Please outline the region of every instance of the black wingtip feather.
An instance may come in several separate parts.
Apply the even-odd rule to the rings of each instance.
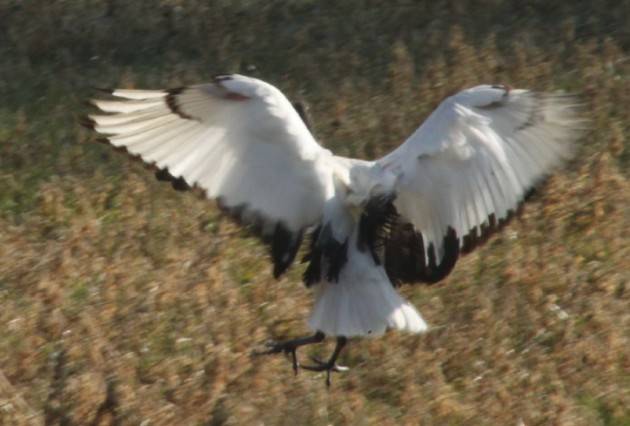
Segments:
[[[273,264],[273,275],[277,279],[285,272],[293,262],[301,245],[303,238],[303,229],[297,230],[292,230],[281,221],[275,222],[272,232],[264,231],[270,227],[269,219],[265,218],[260,212],[254,211],[247,205],[241,205],[229,206],[222,197],[217,197],[216,202],[219,209],[238,224],[244,226],[250,232],[260,238],[263,242],[269,246],[271,256]]]
[[[176,190],[177,191],[187,191],[191,189],[191,188],[185,180],[181,177],[180,178],[174,179],[171,183],[172,188]]]
[[[460,255],[459,240],[454,229],[449,227],[443,241],[443,256],[438,262],[433,244],[429,245],[425,256],[423,236],[413,228],[411,224],[397,222],[385,245],[385,267],[390,278],[395,285],[399,285],[403,283],[417,283],[433,284],[442,280],[452,271]]]
[[[178,87],[171,89],[167,90],[167,95],[165,99],[166,104],[171,111],[173,113],[184,119],[191,120],[197,120],[196,118],[184,112],[181,107],[178,101],[178,96],[186,90],[186,87]]]
[[[184,86],[181,86],[172,88],[166,90],[167,95],[171,95],[175,96],[180,94],[187,88]]]
[[[91,109],[95,108],[99,108],[98,107],[92,99],[87,99],[89,100],[84,100],[82,103],[83,106]]]
[[[170,182],[173,178],[173,177],[168,171],[168,169],[159,169],[155,171],[155,176],[158,181],[168,181]]]
[[[78,123],[82,126],[90,130],[94,130],[95,128],[96,123],[93,119],[86,115],[82,115],[78,117]]]
[[[109,145],[110,143],[109,139],[104,137],[100,137],[95,139],[94,138],[95,142]]]
[[[396,193],[391,193],[371,198],[364,209],[359,222],[359,235],[357,243],[359,250],[363,252],[367,250],[371,252],[373,259],[377,265],[381,264],[379,253],[382,249],[384,240],[391,229],[398,215],[393,204],[396,197]]]
[[[434,258],[434,251],[432,245],[429,251],[429,269],[426,278],[426,282],[430,284],[437,283],[450,274],[458,260],[459,256],[459,239],[455,231],[452,227],[449,227],[447,233],[444,237],[443,246],[444,254],[440,263],[436,265]]]
[[[109,88],[105,88],[93,86],[90,86],[91,90],[105,94],[111,95],[114,93],[115,89]]]
[[[302,277],[307,288],[317,283],[321,280],[321,250],[317,243],[321,232],[321,224],[310,233],[310,241],[308,250],[302,258],[301,263],[308,263]]]
[[[173,189],[180,191],[187,191],[191,189],[191,186],[187,183],[183,177],[175,177],[169,172],[167,168],[162,169],[157,169],[154,175],[158,181],[166,182],[170,182]]]
[[[302,242],[303,234],[301,231],[296,234],[279,221],[276,226],[271,244],[271,252],[274,265],[273,275],[277,280],[288,268],[293,262],[297,253],[298,249]]]

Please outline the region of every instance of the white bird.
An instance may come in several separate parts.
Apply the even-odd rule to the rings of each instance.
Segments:
[[[403,144],[382,159],[367,161],[337,156],[319,145],[294,107],[278,88],[260,80],[235,74],[215,77],[211,83],[168,90],[112,90],[112,99],[91,101],[103,112],[89,115],[83,123],[105,136],[110,144],[123,149],[158,168],[157,178],[172,180],[175,187],[197,186],[208,198],[215,199],[226,213],[249,227],[269,245],[276,279],[292,264],[305,235],[310,237],[304,283],[315,290],[315,304],[308,323],[315,335],[271,344],[265,353],[291,353],[294,367],[327,372],[344,370],[335,361],[349,337],[383,334],[388,328],[417,333],[427,330],[427,325],[416,309],[395,290],[400,283],[437,282],[450,273],[460,255],[468,251],[502,225],[536,184],[571,155],[573,143],[580,135],[581,124],[574,97],[512,89],[502,85],[483,85],[459,92],[445,100]],[[327,336],[335,336],[338,343],[331,357],[325,362],[315,360],[315,365],[300,365],[295,352],[299,346],[322,341]]]

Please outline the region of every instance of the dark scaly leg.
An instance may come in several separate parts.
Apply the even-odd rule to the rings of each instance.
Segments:
[[[270,342],[265,345],[269,348],[267,350],[259,351],[254,351],[253,355],[267,355],[281,353],[290,354],[292,358],[292,364],[294,372],[297,376],[299,365],[296,352],[299,347],[310,344],[319,343],[323,341],[325,337],[324,333],[317,331],[314,335],[301,338],[298,338],[280,342]]]
[[[350,368],[336,364],[336,360],[343,349],[347,342],[347,338],[342,336],[337,337],[337,342],[334,350],[331,356],[328,361],[324,362],[316,358],[312,358],[312,361],[316,364],[311,366],[305,365],[300,366],[301,368],[306,370],[319,372],[320,371],[326,371],[327,374],[326,379],[326,385],[329,387],[331,383],[330,378],[331,372],[341,372],[346,371]]]

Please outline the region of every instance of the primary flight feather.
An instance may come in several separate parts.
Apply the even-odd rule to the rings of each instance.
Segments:
[[[329,372],[342,370],[335,362],[348,337],[380,334],[389,328],[421,333],[428,327],[414,307],[397,293],[395,284],[440,281],[451,271],[460,255],[470,250],[507,219],[537,183],[570,156],[581,128],[574,97],[485,85],[471,88],[446,99],[403,144],[382,159],[367,161],[336,156],[318,144],[295,107],[277,88],[260,80],[235,74],[216,77],[211,83],[161,91],[133,90],[113,90],[109,99],[91,101],[103,112],[91,115],[84,121],[114,146],[121,147],[161,170],[157,177],[171,179],[180,186],[198,186],[228,214],[255,231],[269,245],[276,278],[292,264],[305,235],[310,236],[304,282],[315,289],[316,301],[308,323],[315,333],[309,337],[271,344],[265,354],[282,352],[293,355],[293,367]],[[303,345],[322,341],[326,335],[337,337],[337,347],[328,361],[300,366],[295,350]]]

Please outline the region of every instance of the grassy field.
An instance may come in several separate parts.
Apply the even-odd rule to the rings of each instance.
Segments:
[[[0,0],[0,425],[44,424],[191,425],[287,424],[532,425],[630,425],[630,79],[630,1],[372,1],[122,1],[118,0],[32,1]],[[401,142],[448,93],[483,82],[580,93],[591,126],[574,161],[540,188],[520,216],[499,235],[460,262],[451,276],[440,285],[408,287],[403,290],[434,328],[424,336],[390,333],[381,339],[353,341],[342,360],[352,371],[335,377],[328,391],[322,375],[303,373],[294,378],[288,360],[251,358],[250,350],[268,339],[304,335],[312,295],[301,285],[299,265],[277,283],[272,278],[265,248],[218,214],[213,204],[190,193],[176,193],[138,164],[98,143],[76,123],[91,86],[164,87],[207,81],[214,73],[239,72],[261,77],[309,105],[318,139],[338,153],[374,159]]]

